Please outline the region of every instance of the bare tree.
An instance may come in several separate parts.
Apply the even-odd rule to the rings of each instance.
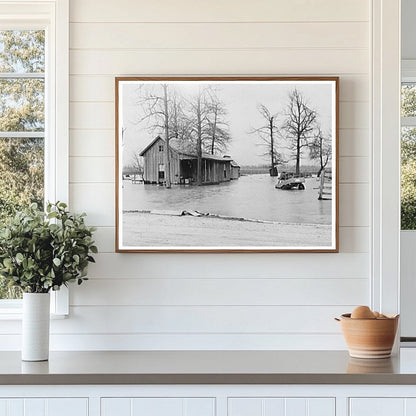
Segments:
[[[166,184],[166,188],[171,188],[170,165],[170,148],[169,143],[170,139],[169,132],[169,121],[168,98],[168,85],[163,83],[163,95],[164,115],[164,119],[165,141],[166,145],[165,154],[165,164]]]
[[[139,102],[142,112],[139,122],[148,122],[148,129],[164,137],[166,143],[165,156],[165,167],[166,187],[171,187],[170,168],[170,140],[175,139],[175,147],[184,152],[189,151],[195,152],[197,157],[197,184],[202,184],[202,153],[206,150],[213,154],[217,151],[224,150],[230,137],[225,119],[226,112],[223,103],[219,100],[211,86],[200,87],[198,93],[185,101],[171,85],[163,84],[160,86],[142,87],[138,90]]]
[[[214,91],[210,96],[208,120],[207,144],[206,147],[208,152],[212,154],[222,152],[226,149],[228,144],[231,140],[231,136],[229,130],[229,125],[226,120],[227,112],[224,104],[217,96]]]
[[[317,115],[315,110],[311,109],[307,104],[305,99],[297,89],[294,89],[289,95],[289,103],[287,107],[286,118],[282,127],[286,133],[286,137],[289,141],[289,149],[292,153],[292,157],[296,160],[296,174],[300,174],[300,164],[302,153],[304,148],[309,147],[311,138],[313,140],[313,133],[315,128]]]
[[[324,135],[320,127],[318,127],[315,134],[314,139],[310,147],[310,155],[311,159],[318,159],[320,163],[320,168],[318,172],[317,176],[320,177],[322,171],[327,165],[332,155],[332,148],[330,135],[329,137]]]
[[[209,117],[210,113],[210,104],[211,88],[209,87],[200,87],[198,93],[188,101],[188,116],[190,132],[195,143],[195,147],[197,158],[197,185],[202,185],[202,158],[203,144],[209,136],[207,135],[210,130],[210,121]]]
[[[175,144],[178,150],[185,152],[193,151],[193,147],[192,144],[193,140],[191,134],[191,122],[189,118],[186,114],[185,104],[180,96],[176,92],[176,91],[172,91],[171,96],[171,102],[170,109],[171,107],[169,124],[170,126],[170,139],[176,139]]]
[[[139,156],[139,151],[138,149],[135,151],[131,152],[131,167],[138,173],[142,173],[143,171],[143,166],[140,155]]]
[[[265,105],[261,104],[258,107],[258,111],[264,120],[264,124],[258,128],[254,128],[248,133],[255,134],[261,141],[261,145],[267,149],[263,156],[270,157],[270,167],[269,171],[271,176],[277,176],[277,165],[283,163],[283,158],[282,154],[278,152],[277,147],[277,138],[279,134],[277,124],[277,113],[273,114],[270,111]]]
[[[171,189],[170,153],[170,140],[173,138],[179,138],[180,132],[184,130],[181,127],[183,113],[181,108],[182,102],[176,91],[169,84],[161,84],[161,86],[144,87],[144,86],[139,87],[138,94],[140,98],[138,102],[143,112],[139,122],[143,122],[147,121],[149,130],[161,135],[164,139],[166,144],[164,149],[165,155],[165,186]]]
[[[136,175],[141,175],[143,180],[143,166],[141,158],[139,154],[139,149],[135,149],[137,150],[131,152],[130,155],[130,163],[123,166],[123,176],[128,175],[132,178],[132,182],[136,182]]]

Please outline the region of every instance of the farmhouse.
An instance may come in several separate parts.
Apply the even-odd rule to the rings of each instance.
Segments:
[[[170,170],[171,184],[191,184],[197,182],[197,156],[195,152],[188,148],[183,148],[177,140],[173,139],[169,142]],[[145,184],[157,184],[164,183],[166,179],[165,165],[166,165],[165,153],[167,150],[165,140],[158,136],[138,154],[144,158],[144,166],[143,179]],[[239,166],[228,156],[224,156],[214,155],[202,152],[202,184],[215,184],[228,181],[239,178]]]

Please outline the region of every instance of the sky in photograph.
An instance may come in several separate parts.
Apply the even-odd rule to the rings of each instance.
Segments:
[[[262,141],[256,135],[249,132],[262,126],[267,122],[260,114],[258,108],[260,104],[265,105],[272,114],[277,113],[278,127],[283,123],[290,93],[296,88],[305,99],[308,106],[317,112],[317,119],[324,134],[330,134],[333,121],[332,83],[326,82],[265,82],[218,82],[214,83],[216,94],[226,107],[230,134],[232,139],[225,154],[229,155],[242,166],[268,164],[270,158],[263,156],[267,149],[261,146]],[[131,163],[133,159],[132,155],[142,150],[159,134],[163,137],[163,131],[148,129],[152,122],[140,121],[144,116],[143,108],[137,103],[150,88],[156,93],[162,95],[162,88],[161,84],[148,85],[140,89],[141,82],[122,82],[120,90],[121,94],[119,114],[120,118],[120,129],[123,128],[123,166]],[[176,81],[168,88],[174,88],[185,98],[194,96],[202,84],[198,82],[185,83]],[[282,146],[278,146],[278,151],[287,155],[288,151]],[[304,163],[308,160],[306,156]]]

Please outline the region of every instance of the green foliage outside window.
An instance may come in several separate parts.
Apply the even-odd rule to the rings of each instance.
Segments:
[[[44,141],[43,137],[26,138],[10,137],[0,137],[0,227],[4,226],[5,221],[23,208],[35,203],[43,207],[44,197]],[[9,77],[0,79],[0,132],[4,133],[11,132],[44,132],[44,80],[40,78],[17,78]],[[45,72],[45,31],[20,31],[0,30],[0,73],[6,73],[10,74],[41,73]],[[0,279],[0,298],[21,298],[21,292],[15,288],[9,288],[4,280]]]
[[[401,117],[412,117],[416,116],[416,86],[413,84],[403,84],[401,91]]]
[[[401,137],[401,229],[406,230],[412,230],[416,229],[416,128],[410,127],[403,127]],[[402,117],[416,117],[416,86],[412,84],[403,84],[402,91],[401,113]]]

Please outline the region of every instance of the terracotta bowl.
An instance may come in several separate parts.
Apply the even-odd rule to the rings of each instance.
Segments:
[[[356,358],[366,358],[370,359],[379,358],[387,358],[391,356],[391,352],[394,342],[398,325],[399,315],[381,319],[352,319],[349,314],[343,314],[340,319],[342,331],[348,347],[350,356]]]

